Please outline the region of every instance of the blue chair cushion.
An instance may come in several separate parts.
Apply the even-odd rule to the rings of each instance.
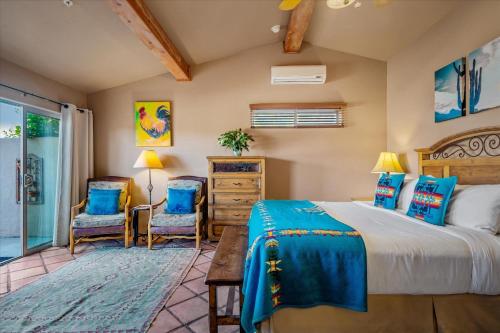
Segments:
[[[444,226],[444,220],[450,198],[453,193],[457,180],[456,176],[445,178],[436,178],[422,175],[420,176],[415,188],[413,197],[408,210],[407,215],[435,225]]]
[[[190,214],[194,213],[195,209],[195,205],[196,189],[191,189],[168,188],[168,201],[167,206],[165,212],[169,214]]]
[[[375,206],[393,210],[397,207],[397,203],[400,191],[405,178],[405,174],[381,174],[377,184],[375,195],[374,204]]]
[[[119,189],[101,189],[93,188],[90,192],[86,212],[90,215],[115,215],[119,213],[119,201],[121,190]]]

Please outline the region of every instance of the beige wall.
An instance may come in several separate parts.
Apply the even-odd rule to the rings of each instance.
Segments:
[[[459,6],[409,47],[388,61],[387,70],[387,115],[388,149],[406,155],[411,173],[415,175],[417,171],[417,155],[414,148],[427,147],[444,137],[470,129],[485,126],[500,125],[500,108],[440,123],[434,123],[434,71],[460,57],[465,56],[471,51],[500,35],[500,1],[471,1]]]
[[[59,101],[74,104],[79,107],[86,107],[87,101],[86,94],[82,93],[64,85],[19,66],[0,58],[0,83],[12,86],[16,88],[30,92]],[[59,111],[59,106],[53,103],[47,102],[37,98],[29,96],[24,96],[20,93],[0,86],[0,97],[6,98],[25,103],[57,111]]]
[[[95,142],[95,166],[97,175],[135,176],[134,203],[146,201],[147,172],[131,168],[142,148],[135,147],[133,103],[140,100],[170,100],[173,104],[173,147],[157,149],[166,166],[165,171],[153,170],[153,176],[156,186],[153,195],[156,200],[163,196],[166,176],[190,174],[206,176],[207,172],[206,155],[231,154],[217,145],[217,136],[224,131],[240,127],[248,130],[257,138],[249,154],[267,156],[267,198],[304,198],[313,200],[349,200],[352,195],[367,195],[371,193],[376,179],[370,172],[380,151],[386,149],[386,64],[382,62],[307,45],[299,55],[286,55],[282,53],[281,42],[246,51],[234,56],[201,65],[193,68],[193,82],[176,82],[168,75],[159,76],[92,94],[88,96],[89,107],[94,110]],[[249,104],[263,102],[321,102],[342,101],[348,104],[346,128],[336,129],[283,129],[249,130]],[[326,85],[270,86],[270,66],[285,64],[327,64],[328,78]]]

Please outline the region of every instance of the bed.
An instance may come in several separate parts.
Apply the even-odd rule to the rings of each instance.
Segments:
[[[257,325],[260,333],[329,332],[500,332],[500,234],[494,235],[468,228],[449,225],[441,228],[407,216],[403,212],[387,210],[375,207],[369,202],[313,202],[314,206],[336,220],[344,223],[359,233],[363,240],[366,251],[367,312],[354,311],[347,306],[343,308],[319,304],[305,308],[289,307],[279,308]],[[500,184],[500,127],[487,127],[466,132],[443,139],[429,148],[417,149],[419,160],[419,174],[437,177],[458,176],[458,184]],[[258,285],[261,281],[251,282]]]

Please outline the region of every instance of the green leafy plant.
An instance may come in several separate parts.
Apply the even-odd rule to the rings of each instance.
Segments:
[[[13,128],[9,128],[8,130],[4,130],[2,131],[5,138],[19,138],[21,134],[21,126],[18,125]]]
[[[249,151],[249,142],[253,142],[254,140],[252,136],[242,131],[242,129],[238,129],[236,130],[228,131],[220,135],[218,142],[221,146],[232,150],[235,156],[241,156],[242,150]]]
[[[32,114],[28,113],[27,118],[27,124],[26,129],[28,138],[45,137],[59,137],[59,120],[54,118],[50,118],[42,116],[36,114]],[[10,138],[19,138],[21,135],[21,126],[17,125],[15,127],[7,129],[2,131],[3,137]]]

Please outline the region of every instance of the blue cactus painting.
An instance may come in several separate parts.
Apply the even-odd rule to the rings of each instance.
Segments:
[[[436,71],[435,74],[435,104],[434,108],[435,112],[435,122],[440,122],[465,116],[466,108],[466,92],[465,83],[466,75],[465,58],[461,58]]]
[[[469,93],[469,112],[472,114],[498,107],[500,106],[500,37],[497,37],[496,39],[477,49],[470,53],[468,57]]]

